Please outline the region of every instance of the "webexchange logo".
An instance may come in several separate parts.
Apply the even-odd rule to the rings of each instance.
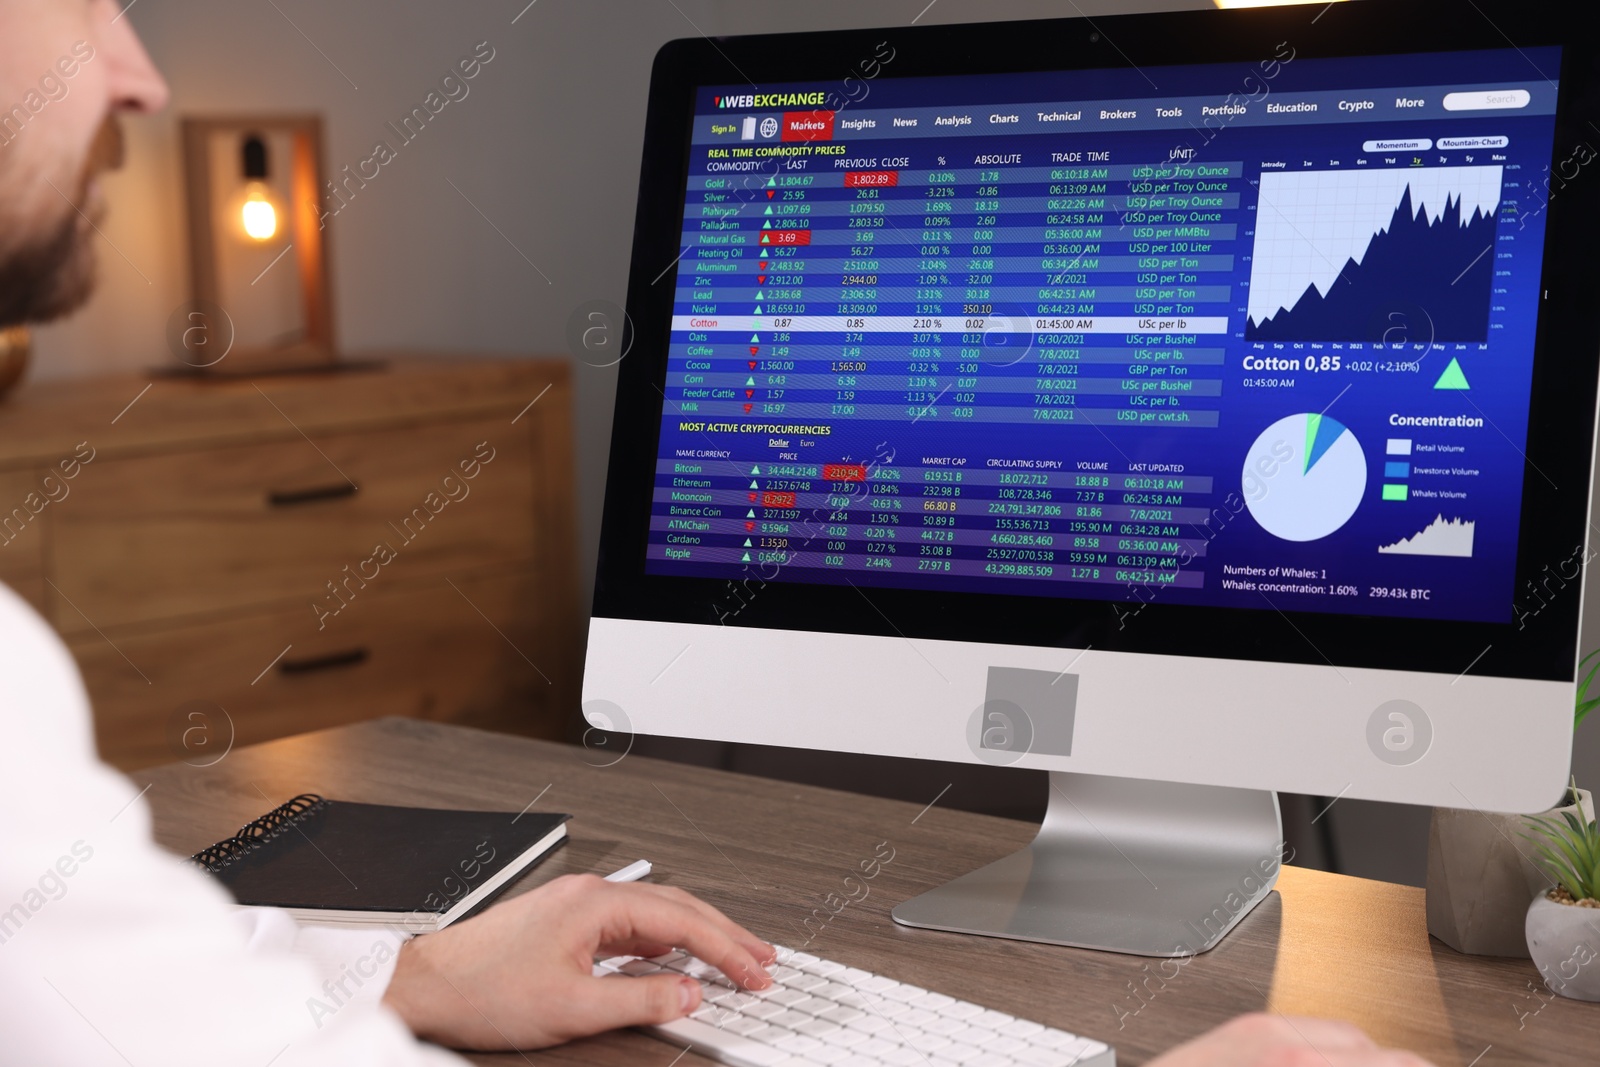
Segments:
[[[714,96],[714,105],[720,109],[756,110],[756,109],[822,105],[826,99],[826,93],[822,91],[801,93],[783,93],[749,94],[734,96]]]

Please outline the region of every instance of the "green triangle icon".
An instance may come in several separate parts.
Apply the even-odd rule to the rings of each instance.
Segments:
[[[752,509],[747,512],[747,518],[751,519],[756,518]]]
[[[764,314],[762,307],[759,305],[757,305],[754,311],[754,316],[760,316]]]
[[[747,378],[747,382],[745,384],[748,386],[754,386],[755,384],[752,376]],[[756,470],[751,473],[760,473]]]
[[[771,210],[770,206],[765,209],[764,216],[770,216],[773,214]]]
[[[744,548],[752,547],[750,539],[747,538],[744,542],[743,545]]]
[[[751,475],[759,475],[760,473],[759,466],[755,464],[750,472]]]
[[[750,340],[753,343],[757,343],[760,339],[758,334],[753,334]]]
[[[760,258],[764,259],[769,258],[767,250],[763,249]]]
[[[1457,360],[1453,358],[1433,386],[1434,389],[1443,390],[1466,390],[1470,388],[1468,381]]]
[[[759,489],[759,485],[756,481],[752,480],[750,484],[749,488],[754,489]]]
[[[764,223],[762,229],[765,230],[769,230],[772,228],[770,222],[766,222],[768,223]],[[770,215],[770,208],[769,213]]]
[[[770,244],[770,236],[764,233],[761,239],[762,245]]]
[[[775,187],[775,179],[771,177],[765,187],[770,188]]]
[[[741,562],[750,562],[750,555],[746,551],[741,558]]]

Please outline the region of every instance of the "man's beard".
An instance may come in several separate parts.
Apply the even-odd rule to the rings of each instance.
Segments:
[[[114,117],[108,116],[98,131],[77,181],[68,189],[58,189],[59,193],[73,198],[70,203],[58,196],[66,212],[44,233],[30,236],[0,260],[0,327],[53,320],[81,306],[92,292],[96,276],[96,257],[92,242],[97,229],[82,208],[96,209],[87,203],[90,183],[98,173],[120,166],[122,155],[121,131]]]

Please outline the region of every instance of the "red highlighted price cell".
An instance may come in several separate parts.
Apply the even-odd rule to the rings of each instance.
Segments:
[[[761,245],[784,246],[803,246],[811,244],[811,232],[807,230],[776,230],[762,231]]]
[[[865,465],[857,464],[827,464],[822,467],[822,475],[824,480],[838,482],[866,482],[867,473]]]
[[[898,186],[899,171],[895,170],[880,170],[876,171],[852,171],[844,173],[844,187],[849,188],[876,187],[894,187]]]
[[[796,507],[797,496],[795,492],[774,492],[770,491],[761,493],[761,506],[768,508],[792,508]]]

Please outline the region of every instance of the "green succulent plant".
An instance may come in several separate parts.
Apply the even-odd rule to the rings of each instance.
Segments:
[[[1600,899],[1600,826],[1595,821],[1583,819],[1581,812],[1562,811],[1560,820],[1547,816],[1530,817],[1530,821],[1535,824],[1533,833],[1522,835],[1538,846],[1536,861],[1564,889],[1577,901],[1587,898]]]
[[[1575,727],[1581,723],[1589,712],[1600,705],[1600,696],[1591,695],[1589,690],[1600,674],[1600,647],[1585,655],[1579,662],[1579,671],[1583,672],[1587,666],[1587,673],[1582,673],[1576,689],[1575,706]]]

